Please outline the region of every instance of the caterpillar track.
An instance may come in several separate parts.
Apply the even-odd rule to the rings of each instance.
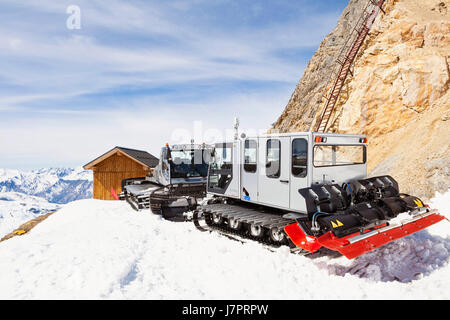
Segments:
[[[290,217],[282,216],[273,210],[266,208],[246,206],[245,204],[240,205],[221,203],[213,203],[200,206],[195,211],[193,217],[194,223],[199,230],[204,231],[215,231],[233,240],[244,242],[251,240],[259,242],[269,249],[277,248],[283,246],[290,246],[291,252],[299,254],[306,254],[308,252],[297,247],[289,240],[284,231],[284,227],[293,223],[298,216],[294,214]],[[201,225],[200,221],[204,221],[205,225]]]
[[[186,184],[180,183],[178,184],[172,184],[165,186],[160,186],[151,192],[148,198],[149,206],[152,212],[156,214],[164,214],[164,210],[174,203],[180,200],[186,199],[186,206],[182,207],[182,212],[186,210],[190,210],[196,207],[197,204],[196,199],[205,197],[206,191],[205,192],[206,184],[204,183],[194,183]]]

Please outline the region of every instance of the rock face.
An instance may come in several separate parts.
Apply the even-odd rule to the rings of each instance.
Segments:
[[[387,0],[384,9],[386,13],[378,16],[355,61],[353,71],[345,85],[328,131],[348,133],[364,133],[368,135],[368,175],[389,174],[398,180],[402,192],[409,193],[428,199],[437,191],[442,192],[449,188],[450,168],[450,95],[449,91],[450,77],[449,67],[450,51],[450,10],[448,1],[426,0]],[[333,58],[349,31],[351,24],[360,13],[367,0],[351,0],[341,16],[337,26],[325,39],[309,63],[286,108],[271,130],[286,131],[309,131],[324,104],[322,98],[329,83],[324,74],[333,67]]]

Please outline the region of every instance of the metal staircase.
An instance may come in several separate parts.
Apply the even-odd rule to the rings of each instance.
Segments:
[[[331,76],[333,84],[325,97],[325,106],[318,121],[317,121],[315,129],[316,132],[325,132],[332,114],[338,101],[339,96],[349,73],[351,73],[350,69],[358,52],[374,22],[380,10],[384,12],[382,8],[384,4],[385,0],[369,0],[364,9],[363,13],[358,20],[344,44],[337,58],[336,62],[340,66],[336,73]]]

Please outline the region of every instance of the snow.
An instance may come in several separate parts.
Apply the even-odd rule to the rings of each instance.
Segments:
[[[69,181],[78,180],[84,180],[93,181],[93,175],[91,171],[85,170],[81,167],[80,166],[72,169],[74,170],[68,174],[64,176],[64,180],[71,180]]]
[[[80,200],[70,203],[38,225],[27,234],[0,243],[0,299],[450,299],[450,224],[445,220],[425,230],[398,240],[353,260],[332,253],[303,256],[291,254],[286,247],[270,251],[259,243],[251,242],[242,244],[215,233],[197,231],[192,222],[169,222],[147,211],[135,212],[123,201]],[[435,197],[431,203],[449,217],[450,191]]]
[[[22,224],[40,215],[59,209],[61,205],[50,203],[43,198],[26,195],[22,193],[12,192],[0,192],[0,238],[13,231],[19,227]]]
[[[19,175],[20,173],[20,171],[15,169],[8,169],[0,168],[0,181],[2,181],[13,178]]]

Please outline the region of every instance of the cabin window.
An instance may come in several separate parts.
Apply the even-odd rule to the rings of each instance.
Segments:
[[[279,178],[280,176],[280,165],[281,145],[280,140],[276,139],[268,139],[267,141],[266,158],[266,176],[270,178]]]
[[[216,145],[213,151],[210,166],[212,170],[224,170],[228,169],[231,170],[232,168],[232,145],[223,143],[224,144],[216,144]]]
[[[257,170],[257,144],[256,140],[245,140],[244,149],[244,170],[247,172],[255,173]]]
[[[302,138],[298,138],[293,140],[292,145],[292,175],[296,177],[307,177],[307,162],[308,144],[306,140]]]
[[[233,167],[232,158],[232,143],[224,143],[222,144],[216,144],[214,149],[211,155],[211,160],[209,169],[208,182],[209,191],[224,194],[232,180]]]
[[[314,145],[314,158],[313,162],[315,167],[336,166],[340,166],[360,164],[364,164],[366,161],[366,150],[365,146],[361,145]]]

